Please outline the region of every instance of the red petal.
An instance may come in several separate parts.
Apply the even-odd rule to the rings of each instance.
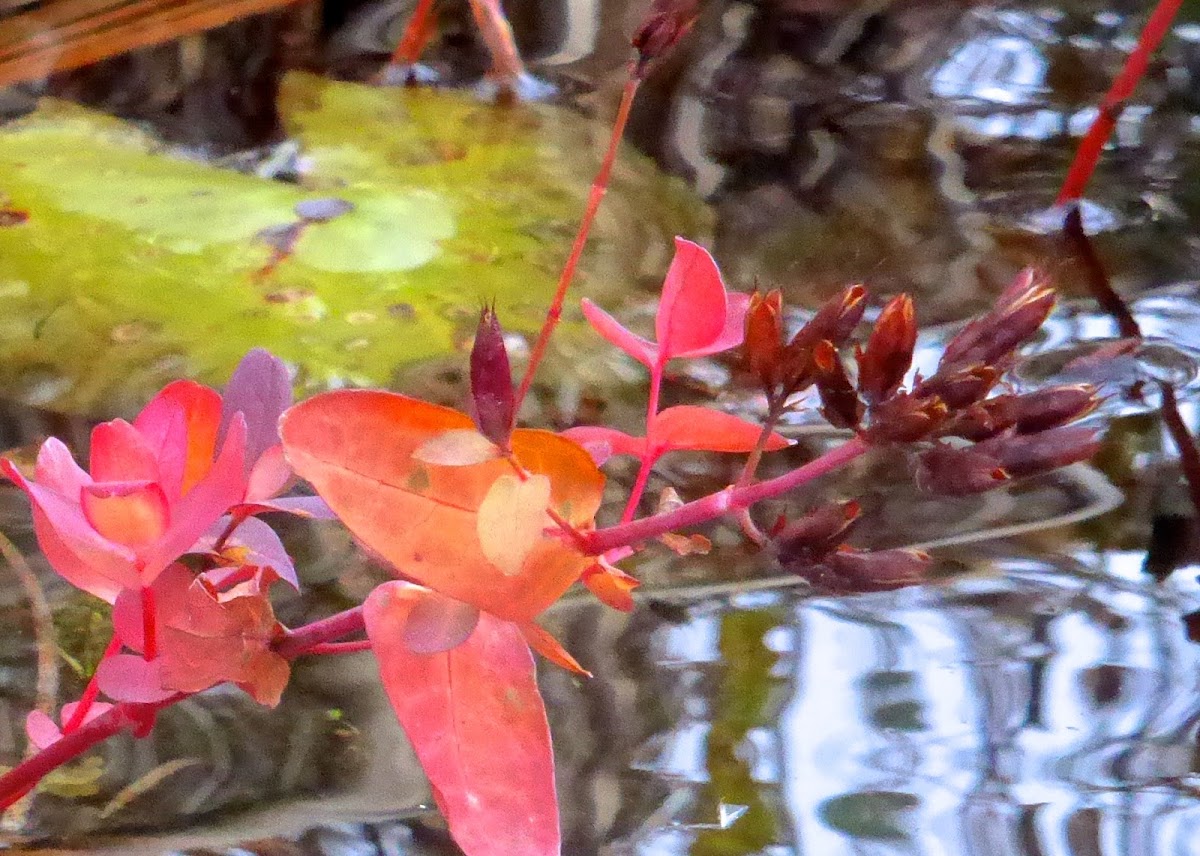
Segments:
[[[611,457],[617,455],[630,455],[640,457],[645,447],[645,438],[636,438],[618,430],[600,426],[580,426],[561,432],[561,436],[566,437],[584,448],[599,467]]]
[[[587,299],[581,301],[583,314],[596,331],[608,341],[648,367],[654,364],[658,350],[656,345],[630,332],[609,314]]]
[[[702,450],[718,452],[749,452],[756,446],[763,427],[730,414],[698,406],[682,405],[663,410],[655,419],[653,442],[655,446],[669,450]],[[791,441],[776,433],[772,433],[765,447],[769,452],[788,447]]]
[[[566,670],[575,672],[589,678],[593,675],[581,666],[569,652],[546,630],[533,622],[520,625],[520,629],[525,639],[533,650],[551,662]]]
[[[147,661],[139,656],[128,654],[118,654],[101,661],[96,671],[97,686],[108,696],[116,700],[140,703],[153,703],[173,696],[175,691],[163,688],[161,659]]]
[[[168,384],[141,412],[133,423],[155,452],[162,474],[160,481],[171,500],[187,493],[208,471],[213,464],[218,430],[220,426],[222,401],[220,395],[213,390],[190,381],[182,380]]]
[[[133,425],[119,419],[97,425],[92,431],[90,467],[92,478],[96,481],[106,482],[139,481],[157,482],[160,477],[159,465],[152,447]]]
[[[415,655],[404,642],[403,631],[421,589],[395,581],[378,586],[363,605],[366,627],[378,661],[382,682],[398,718],[412,743],[455,841],[468,856],[560,856],[560,836],[549,728],[534,676],[533,658],[517,626],[484,613],[467,641],[452,650],[431,655]]]
[[[169,518],[167,500],[159,484],[152,482],[109,482],[86,486],[81,493],[81,507],[89,522],[101,536],[117,543],[136,548],[158,540],[167,529]]]
[[[710,346],[721,334],[725,326],[727,315],[725,287],[715,262],[707,251],[699,245],[681,238],[675,238],[676,252],[666,275],[656,317],[656,338],[663,357],[667,359]]]

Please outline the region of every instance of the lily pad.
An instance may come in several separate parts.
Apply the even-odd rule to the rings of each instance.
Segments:
[[[463,349],[481,303],[494,301],[507,330],[529,334],[537,329],[569,248],[608,129],[566,108],[541,105],[496,108],[461,94],[427,90],[383,89],[296,73],[285,80],[279,102],[289,135],[301,146],[300,179],[296,184],[239,173],[175,155],[138,127],[69,103],[46,99],[35,112],[0,129],[0,202],[29,216],[0,229],[0,393],[26,403],[95,416],[130,411],[167,380],[181,375],[222,383],[246,349],[265,346],[296,366],[303,392],[347,384],[387,385],[406,367]],[[580,292],[606,301],[665,270],[674,234],[705,235],[710,225],[708,211],[683,186],[625,147],[580,274]],[[572,341],[577,301],[569,301],[565,334]]]

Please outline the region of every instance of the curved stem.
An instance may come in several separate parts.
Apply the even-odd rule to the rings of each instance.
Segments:
[[[597,556],[618,547],[631,546],[672,531],[706,522],[749,507],[762,500],[778,496],[840,468],[869,450],[869,444],[860,437],[855,437],[799,468],[776,478],[740,487],[730,487],[688,503],[672,511],[583,534],[588,552]]]
[[[590,190],[586,208],[569,255],[561,273],[556,291],[542,328],[532,350],[528,364],[515,397],[514,414],[518,412],[532,384],[533,378],[547,348],[550,339],[560,319],[566,294],[572,281],[601,202],[606,192],[617,152],[640,81],[632,75],[625,85],[604,158]]]
[[[632,520],[646,487],[650,473],[658,456],[654,444],[654,428],[659,408],[662,381],[666,362],[660,358],[651,369],[650,383],[645,424],[645,433],[646,443],[640,462],[639,470],[621,519],[622,524]]]

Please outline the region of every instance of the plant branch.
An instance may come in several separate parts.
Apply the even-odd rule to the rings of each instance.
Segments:
[[[637,77],[631,75],[625,85],[604,158],[589,193],[587,204],[569,255],[561,273],[555,294],[547,313],[546,319],[532,350],[529,361],[515,397],[514,414],[518,413],[522,404],[530,389],[534,375],[543,358],[550,339],[560,319],[566,295],[574,276],[601,202],[606,192],[618,149],[640,81]]]
[[[740,487],[733,486],[685,504],[671,511],[583,534],[588,553],[599,555],[618,547],[632,546],[663,534],[709,521],[748,508],[759,501],[778,496],[840,468],[869,450],[869,444],[860,437],[855,437],[806,464],[779,477]]]

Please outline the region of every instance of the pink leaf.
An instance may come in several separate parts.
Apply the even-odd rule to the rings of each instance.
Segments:
[[[239,363],[225,388],[221,409],[218,442],[224,441],[235,413],[242,413],[247,429],[245,462],[247,473],[257,464],[261,456],[270,448],[279,445],[278,419],[292,402],[292,386],[287,369],[283,362],[264,349],[258,348],[248,352]]]
[[[404,640],[413,654],[432,654],[450,650],[465,641],[477,625],[480,614],[479,608],[429,591],[419,597],[409,613],[404,629]]]
[[[731,292],[726,295],[727,309],[723,327],[719,335],[705,346],[676,353],[676,357],[697,357],[720,353],[741,345],[745,337],[745,320],[750,301],[750,295],[738,292]]]
[[[230,512],[245,515],[265,513],[274,511],[292,514],[299,517],[322,520],[335,520],[336,516],[324,500],[315,496],[290,496],[265,500],[252,501],[235,505]]]
[[[596,331],[608,341],[648,367],[653,365],[657,358],[658,348],[655,344],[635,335],[624,327],[609,314],[587,299],[581,301],[583,314]]]
[[[719,338],[725,327],[727,315],[725,287],[715,262],[707,251],[698,245],[682,238],[675,238],[676,251],[665,279],[656,318],[656,338],[664,359],[668,359],[706,348]]]
[[[294,565],[275,531],[267,523],[249,516],[241,522],[227,540],[221,554],[225,560],[241,565],[248,565],[260,568],[269,568],[274,571],[278,578],[285,581],[296,589],[300,588]],[[195,543],[189,552],[210,552],[214,550],[217,540],[231,521],[229,515],[221,518],[203,535]]]
[[[750,452],[757,443],[762,430],[761,426],[741,419],[733,415],[699,406],[681,405],[663,410],[655,419],[653,441],[656,446],[669,450],[699,450],[719,452]],[[765,447],[769,451],[775,451],[790,446],[790,441],[776,433],[772,433]]]
[[[49,438],[41,447],[38,452],[35,474],[35,481],[68,498],[78,498],[84,486],[92,483],[92,477],[77,465],[68,447],[56,438]]]
[[[414,654],[404,641],[404,628],[422,589],[407,583],[391,582],[377,587],[364,604],[365,624],[378,660],[382,682],[399,720],[411,740],[455,841],[468,856],[560,856],[560,838],[549,727],[535,680],[533,659],[517,625],[483,613],[474,632],[458,648],[431,655]]]
[[[33,710],[26,716],[25,730],[30,743],[39,749],[44,749],[61,738],[62,734],[58,725],[45,713],[39,710]]]
[[[167,385],[137,416],[133,424],[152,449],[159,464],[159,481],[171,502],[189,492],[193,486],[205,476],[212,464],[216,449],[217,432],[220,424],[221,396],[213,390],[188,380],[180,380]]]
[[[611,457],[618,455],[629,455],[640,457],[645,447],[645,439],[636,438],[618,430],[600,426],[580,426],[562,431],[562,435],[583,447],[599,467]]]
[[[246,490],[246,499],[249,501],[269,499],[283,490],[293,478],[292,471],[284,456],[282,445],[275,445],[264,451],[250,469]]]
[[[163,661],[159,659],[147,661],[140,656],[129,654],[118,654],[102,660],[96,671],[97,686],[108,696],[116,700],[139,703],[152,703],[164,700],[175,694],[173,690],[164,689],[162,674]]]

